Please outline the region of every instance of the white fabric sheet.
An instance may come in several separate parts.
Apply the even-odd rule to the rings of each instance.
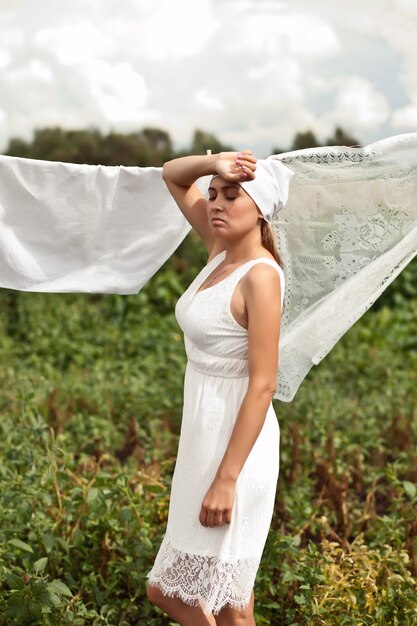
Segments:
[[[172,254],[192,228],[173,200],[161,176],[162,168],[148,168],[75,164],[4,156],[0,156],[0,286],[19,290],[42,292],[84,292],[130,294],[137,293]]]

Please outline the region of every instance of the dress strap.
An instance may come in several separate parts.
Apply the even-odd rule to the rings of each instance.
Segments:
[[[228,298],[230,302],[234,291],[237,285],[246,273],[256,264],[261,263],[265,263],[275,268],[279,273],[281,281],[281,307],[283,306],[285,286],[285,276],[283,271],[279,264],[274,260],[268,258],[258,257],[260,258],[253,259],[244,264],[236,270],[233,274],[229,275],[230,279],[227,284]]]

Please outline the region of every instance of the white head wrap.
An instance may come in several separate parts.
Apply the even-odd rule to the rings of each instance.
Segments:
[[[284,207],[288,199],[289,188],[289,184],[294,172],[280,162],[275,160],[257,160],[255,176],[253,180],[244,181],[239,183],[246,193],[250,196],[262,213],[264,218],[268,223],[272,222],[273,217]],[[212,179],[219,175],[215,174]]]
[[[262,213],[264,218],[268,223],[272,222],[273,217],[285,206],[288,198],[289,188],[289,184],[294,172],[278,161],[274,160],[258,160],[256,166],[255,179],[239,183],[244,190],[253,200]]]

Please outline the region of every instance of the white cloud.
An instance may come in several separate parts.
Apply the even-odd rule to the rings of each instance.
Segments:
[[[19,85],[19,87],[29,86],[33,87],[37,83],[41,82],[43,83],[52,82],[53,78],[53,73],[48,65],[44,62],[36,58],[29,58],[27,61],[20,65],[15,65],[12,71],[9,71],[6,75],[6,81],[10,84],[14,84]]]
[[[352,45],[349,35],[353,32],[356,36],[361,36],[364,42],[368,41],[368,45],[372,47],[372,41],[378,39],[384,43],[387,51],[399,58],[401,65],[399,78],[409,99],[412,100],[417,97],[417,0],[380,0],[374,2],[366,3],[361,0],[345,0],[336,4],[333,0],[321,0],[313,5],[307,0],[301,0],[304,6],[308,5],[332,22],[339,32],[344,34],[348,48]],[[386,81],[390,82],[390,76],[386,75]],[[375,74],[381,68],[375,67]],[[358,74],[362,70],[359,65]],[[368,60],[364,57],[364,64]],[[349,54],[349,48],[345,52]],[[395,81],[399,77],[395,76]]]
[[[390,108],[386,97],[375,88],[370,81],[364,79],[358,76],[353,76],[345,79],[337,94],[335,101],[335,109],[333,115],[335,119],[343,120],[346,123],[358,128],[372,128],[377,127],[384,123],[388,118],[390,113]]]
[[[417,5],[415,1],[416,0],[395,0],[394,10],[396,10],[403,13],[408,13],[412,15],[417,13]]]
[[[85,19],[56,28],[50,28],[44,29],[37,33],[34,38],[34,45],[41,49],[49,51],[61,64],[70,66],[84,63],[87,60],[101,55],[106,56],[113,52],[113,43],[110,37],[105,36],[98,28]]]
[[[144,78],[127,63],[119,63],[112,65],[103,61],[96,60],[88,63],[80,69],[86,80],[86,85],[91,85],[90,92],[97,105],[109,121],[135,122],[141,119],[141,110],[145,107],[147,100],[147,90]]]
[[[22,30],[20,26],[16,26],[12,23],[9,14],[1,14],[1,4],[0,6],[0,27],[2,54],[7,55],[11,58],[25,43],[25,39]]]
[[[199,54],[211,36],[216,31],[217,20],[213,13],[210,0],[199,0],[199,2],[193,2],[189,0],[158,0],[158,2],[151,2],[143,7],[140,3],[136,3],[137,17],[130,25],[130,41],[141,54],[155,61],[160,61],[187,58]],[[126,24],[122,27],[126,29]]]
[[[396,110],[393,114],[392,119],[392,123],[393,127],[399,129],[404,128],[406,129],[414,127],[417,133],[417,103],[411,104]]]
[[[252,7],[242,22],[242,42],[256,52],[263,54],[268,58],[277,53],[286,52],[296,57],[305,56],[319,58],[338,51],[340,48],[337,35],[331,25],[318,17],[307,13],[273,14],[265,15],[264,12],[256,13],[256,8]]]
[[[6,68],[9,64],[11,60],[11,55],[5,50],[1,50],[0,48],[0,70]]]
[[[212,94],[210,94],[207,88],[202,88],[197,91],[194,97],[195,102],[204,109],[211,111],[220,111],[224,110],[224,105],[220,98]]]

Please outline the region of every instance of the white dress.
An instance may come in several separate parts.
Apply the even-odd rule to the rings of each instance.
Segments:
[[[204,281],[226,256],[224,251],[213,258],[202,270],[177,302],[175,312],[177,320],[184,333],[185,346],[188,359],[184,379],[184,403],[178,451],[173,478],[166,532],[151,570],[147,575],[148,582],[170,597],[177,596],[190,605],[201,605],[206,614],[217,614],[225,605],[240,609],[248,606],[272,517],[279,471],[280,429],[272,403],[268,407],[264,425],[238,477],[230,524],[216,527],[204,527],[199,520],[202,501],[213,480],[228,444],[237,415],[248,386],[248,331],[235,320],[230,309],[230,301],[236,285],[247,271],[257,263],[268,263],[278,270],[281,280],[281,304],[284,296],[285,280],[281,267],[270,258],[257,258],[243,264],[221,281],[196,293]]]

